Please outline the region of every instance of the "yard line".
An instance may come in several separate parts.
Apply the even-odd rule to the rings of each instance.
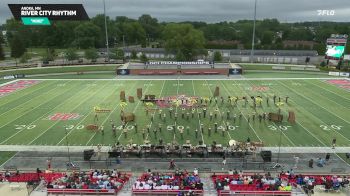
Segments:
[[[146,88],[144,93],[146,93],[147,92],[150,85],[152,81],[153,80],[149,80],[149,82],[147,86],[147,88]],[[139,105],[141,101],[140,99],[139,101],[135,107],[133,111],[134,114]],[[118,142],[123,133],[123,130],[122,130],[118,138],[117,139]],[[125,125],[126,127],[128,125],[128,121]]]
[[[278,128],[281,132],[293,146],[297,146],[293,143],[295,142],[291,142],[293,141],[284,133],[282,129],[273,122],[272,122],[274,126]],[[251,87],[255,84],[252,84],[250,81],[247,83],[251,84],[249,86]],[[262,92],[262,95],[263,93],[266,97],[266,93]]]
[[[197,111],[199,126],[199,131],[200,131],[203,143],[204,144],[205,144],[204,139],[203,132],[202,134],[201,127],[201,123],[199,114],[198,110],[198,106],[196,110]],[[192,79],[192,83],[194,96],[196,96],[196,93],[193,81]]]
[[[40,87],[40,88],[30,92],[24,93],[20,94],[22,95],[16,97],[15,99],[11,99],[7,102],[1,104],[0,107],[4,106],[5,105],[14,100],[17,100],[23,97],[28,95],[29,94],[35,93],[37,91],[52,84],[48,83],[48,85],[43,85],[45,86]],[[25,90],[23,89],[15,91],[12,93],[18,92],[22,90]],[[27,89],[29,89],[30,87],[34,87],[35,85],[31,86]]]
[[[297,120],[296,122],[300,125],[315,138],[319,141],[324,145],[327,146],[325,143],[321,142],[321,141],[318,137],[313,134],[300,123]],[[335,133],[337,133],[343,137],[345,139],[349,141],[350,141],[350,139],[349,139],[340,133],[336,130],[334,129],[330,126],[328,126],[332,128]],[[326,125],[328,124],[324,122],[313,114],[308,111],[306,112],[308,112],[313,116],[315,117],[324,124]],[[291,99],[291,102],[294,102],[296,105],[301,106],[298,103]],[[275,92],[274,89],[273,92]],[[270,89],[272,89],[271,87]]]
[[[11,81],[0,84],[0,88],[2,86],[6,86],[5,85],[13,83],[19,81],[19,79],[18,79]]]
[[[350,99],[345,97],[330,90],[321,86],[322,85],[318,85],[316,84],[311,82],[310,84],[312,84],[319,87],[320,88],[321,88],[334,94],[345,99],[349,100],[350,102]],[[326,83],[323,79],[322,83],[332,86],[333,86],[335,85],[332,85],[328,83]],[[336,88],[340,89],[341,91],[342,89],[335,86]]]
[[[39,120],[48,115],[51,111],[59,106],[65,102],[62,102],[62,103],[49,110],[49,111],[44,114],[30,123],[28,126],[32,125],[35,122]],[[25,128],[15,133],[9,137],[5,140],[0,143],[0,145],[3,144],[18,134],[27,129],[25,129]],[[48,100],[49,101],[53,100],[55,98],[60,95],[64,94],[62,93]],[[70,82],[66,82],[66,84],[68,83]],[[70,88],[71,89],[74,87]]]
[[[261,138],[260,138],[255,129],[254,129],[250,123],[248,123],[249,126],[253,131],[259,140],[261,142],[262,142]],[[230,93],[225,85],[222,81],[220,81],[221,83],[228,95],[230,95]],[[239,109],[238,105],[237,104],[237,108],[242,114],[242,115],[247,122],[249,121],[247,119],[243,112]]]
[[[225,123],[227,123],[224,119],[224,117],[222,117],[222,114],[220,109],[216,103],[216,107],[219,112],[219,116],[221,117],[223,126],[224,128],[227,124]],[[213,93],[209,86],[209,84],[207,80],[205,80],[208,88],[211,94],[213,95]],[[226,131],[228,134],[230,139],[232,139],[231,134],[230,136],[229,130],[226,130]]]
[[[44,102],[43,102],[37,106],[33,108],[28,111],[25,112],[21,115],[5,124],[0,127],[0,129],[9,124],[10,123],[14,122],[15,121],[19,118],[30,112],[31,112],[42,105],[50,101],[60,95],[62,94],[57,94],[59,95],[55,96],[48,100]],[[57,85],[56,87],[50,90],[51,92],[51,90],[55,90],[57,87],[58,89]]]
[[[342,107],[343,108],[349,109],[349,107],[342,105],[335,101],[331,99],[330,99],[326,96],[321,96],[327,99],[332,102],[333,102],[338,105]],[[318,85],[314,85],[321,88],[323,88]],[[339,96],[343,98],[343,97],[339,95]],[[313,84],[312,82],[311,84]],[[346,97],[345,99],[347,99]]]
[[[174,122],[175,128],[174,132],[173,130],[174,133],[173,137],[175,140],[176,136],[176,132],[177,126],[175,125],[177,125],[176,121]],[[176,94],[178,99],[179,92],[178,94],[179,90],[179,79],[177,79],[177,93]],[[178,106],[177,105],[175,110],[177,114],[178,108]]]
[[[106,83],[103,87],[91,94],[89,95],[91,96],[87,96],[82,100],[81,100],[79,104],[75,105],[77,106],[75,107],[70,111],[74,111],[79,106],[87,100],[94,96],[97,92],[100,92],[98,91],[102,89],[109,83]],[[40,137],[44,134],[59,122],[61,121],[57,121],[43,132],[40,134],[30,142],[26,145],[30,145],[31,144]],[[86,88],[89,87],[88,85]],[[65,101],[63,102],[64,104],[65,102]],[[69,100],[65,100],[67,101]],[[60,105],[62,105],[61,103]]]
[[[333,78],[329,77],[331,78],[231,78],[228,80],[236,80],[240,81],[245,80],[257,81],[270,80],[318,80],[322,79],[326,80],[335,79],[340,79],[338,78]],[[145,81],[149,81],[150,79],[151,78],[128,78],[114,79],[116,78],[110,79],[46,79],[29,79],[29,78],[25,80],[44,80],[42,81],[49,80],[67,80],[86,81],[127,81],[134,80]],[[180,78],[182,79],[180,80],[188,81],[193,80],[195,81],[200,80],[198,81],[207,80],[222,81],[226,81],[229,79],[222,79],[218,78],[212,79],[194,78],[188,79],[190,78]],[[165,80],[173,81],[181,79],[179,78],[181,77],[176,77],[178,78],[168,78]],[[151,80],[157,81],[161,81],[165,79],[156,78],[152,78]]]
[[[35,97],[24,102],[23,102],[15,107],[11,108],[13,109],[8,110],[5,112],[4,112],[1,114],[0,115],[1,116],[7,113],[16,109],[21,108],[19,107],[31,101],[33,101],[33,99],[35,99],[43,95],[38,95],[40,96]],[[45,87],[49,86],[50,85],[46,85],[42,87],[39,87],[41,88],[35,90],[35,91],[29,93],[25,93],[25,95],[19,97],[15,97],[17,98],[13,100],[17,100],[26,95],[29,94],[36,92],[36,91]],[[51,91],[56,89],[54,88],[53,88],[48,91],[44,93],[47,93]],[[10,101],[6,103],[1,105],[0,107],[9,103]],[[13,101],[12,99],[11,101]]]
[[[101,124],[103,127],[103,125],[110,117],[113,113],[118,107],[118,104],[116,104],[116,106],[114,108],[105,119]],[[94,138],[97,133],[98,132],[95,132],[86,143],[85,146],[87,146],[90,141]],[[137,82],[136,81],[132,88],[129,89],[134,89],[135,86]]]
[[[70,130],[66,135],[66,136],[61,139],[56,145],[58,145],[67,137],[75,130],[76,130],[77,127],[82,124],[82,122],[95,110],[91,110],[88,114],[77,123],[75,127]],[[109,95],[104,97],[102,101],[99,103],[102,103],[108,98],[112,95],[113,95],[116,90],[118,89],[115,89],[115,91],[111,91],[113,92]],[[96,130],[95,133],[97,133]],[[119,85],[118,88],[120,87]]]
[[[0,165],[0,168],[4,166],[7,162],[14,158],[20,151],[17,151],[14,155],[4,162],[4,163]]]
[[[322,144],[325,146],[326,146],[325,143],[324,143],[317,137],[306,128],[300,123],[296,120],[295,122],[298,124],[305,130],[313,137],[317,140]],[[276,93],[276,92],[273,88],[269,88],[274,92],[275,95]],[[275,122],[274,125],[280,129],[279,126],[276,126]],[[292,100],[290,101],[293,102],[297,104],[298,105],[297,103]],[[262,93],[266,96],[267,93],[263,93],[265,92]],[[293,141],[292,143],[294,144]],[[251,82],[250,84],[252,84]],[[282,131],[281,129],[280,131]]]
[[[159,96],[160,99],[162,92],[164,88],[165,82],[167,80],[164,80],[163,83]],[[153,123],[153,122],[152,120],[148,126],[150,127],[151,130],[151,127]],[[146,141],[148,139],[149,133],[147,133],[146,137]],[[153,116],[154,116],[156,112],[154,109]]]
[[[341,119],[348,124],[350,124],[350,122],[338,116],[339,115],[332,113],[334,112],[329,111],[325,108],[323,106],[319,105],[316,103],[311,99],[301,94],[290,88],[286,85],[281,82],[277,81],[278,82],[287,88],[294,92],[300,96],[301,96],[307,99],[311,102],[317,106],[318,106],[322,108],[329,113],[330,113],[332,114],[340,119]]]
[[[276,126],[280,131],[286,138],[293,146],[296,146],[289,138],[275,123],[273,123],[275,127]],[[242,89],[242,93],[243,92],[247,95],[248,95],[249,98],[248,92],[247,94],[246,91],[243,89],[238,85],[239,86],[237,87]],[[251,87],[251,85],[248,86]]]

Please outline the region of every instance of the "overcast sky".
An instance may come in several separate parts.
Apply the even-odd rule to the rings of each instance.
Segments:
[[[203,21],[207,22],[232,21],[236,21],[242,19],[253,19],[254,0],[106,0],[107,14],[112,17],[119,16],[127,16],[133,18],[137,18],[143,14],[149,14],[154,17],[158,18],[159,21]],[[333,21],[350,22],[350,0],[258,0],[257,9],[257,18],[276,18],[283,22],[316,21],[322,20]],[[12,16],[7,5],[9,3],[74,3],[83,4],[89,16],[92,17],[99,13],[103,13],[103,7],[102,0],[0,0],[0,25]],[[318,16],[317,10],[335,10],[335,16]]]

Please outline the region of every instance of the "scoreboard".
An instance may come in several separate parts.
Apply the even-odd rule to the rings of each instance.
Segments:
[[[334,60],[342,60],[344,56],[345,49],[347,42],[348,35],[344,34],[345,35],[332,34],[330,38],[328,38],[326,44],[327,42],[325,58],[327,59]]]

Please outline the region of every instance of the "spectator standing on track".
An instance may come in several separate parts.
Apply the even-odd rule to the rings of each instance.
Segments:
[[[97,146],[97,157],[99,161],[101,158],[101,152],[102,146],[103,145],[99,144]]]
[[[223,167],[225,167],[226,165],[226,159],[225,155],[221,158],[223,159],[222,162]],[[224,168],[221,169],[223,170]]]
[[[199,130],[195,129],[195,134],[196,140],[198,137],[198,131]]]
[[[136,134],[138,130],[137,129],[137,124],[135,122],[134,127]]]
[[[313,161],[314,163],[313,159],[310,159],[309,162],[309,167],[312,168],[313,168]]]
[[[145,139],[145,129],[143,127],[142,132],[143,139]]]
[[[47,161],[47,167],[48,169],[46,170],[51,170],[51,162],[52,158],[48,158]]]
[[[176,165],[174,159],[171,159],[170,163],[169,161],[169,169],[175,169]]]
[[[334,137],[332,141],[332,149],[335,149],[336,143],[336,138]]]
[[[294,155],[293,154],[294,162],[294,168],[296,169],[298,165],[299,161],[299,157],[298,157]]]
[[[327,164],[330,158],[330,153],[327,153],[325,159],[325,160]]]

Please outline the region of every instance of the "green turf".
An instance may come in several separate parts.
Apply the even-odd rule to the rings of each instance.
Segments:
[[[116,69],[119,65],[92,65],[90,66],[62,66],[52,67],[32,68],[27,68],[21,69],[15,70],[17,69],[12,69],[14,67],[9,67],[7,68],[12,68],[9,70],[1,70],[0,73],[0,77],[8,75],[19,74],[24,74],[28,75],[37,74],[47,74],[54,73],[81,72],[102,71],[115,71]]]
[[[124,144],[128,143],[131,138],[134,143],[143,144],[142,129],[151,124],[151,134],[146,133],[146,139],[156,144],[161,137],[167,144],[175,139],[181,144],[188,139],[196,145],[200,139],[207,144],[214,142],[225,144],[231,139],[242,141],[249,137],[252,141],[263,141],[266,146],[278,146],[281,133],[283,146],[329,146],[333,137],[337,137],[337,146],[350,146],[350,115],[350,98],[349,91],[344,90],[318,79],[310,80],[298,80],[180,80],[45,80],[33,86],[0,98],[0,144],[51,145],[65,145],[68,140],[70,145],[95,145],[99,143],[107,145],[119,141]],[[174,119],[169,117],[169,108],[163,108],[161,113],[166,113],[167,118],[165,123],[158,116],[158,111],[155,111],[154,121],[151,122],[152,111],[147,117],[144,104],[136,98],[136,103],[129,103],[123,111],[135,113],[138,126],[138,133],[133,128],[133,123],[128,123],[128,134],[126,139],[120,127],[120,117],[119,94],[121,90],[125,90],[127,96],[136,96],[136,88],[143,88],[143,94],[153,94],[159,97],[179,95],[211,97],[216,86],[220,87],[220,96],[226,97],[231,96],[263,96],[262,107],[258,107],[256,111],[259,115],[264,112],[277,112],[278,108],[272,103],[273,95],[284,97],[289,96],[289,102],[280,108],[285,120],[279,124],[266,121],[259,122],[258,117],[253,122],[252,117],[253,110],[251,100],[246,107],[243,101],[238,101],[237,107],[232,106],[227,103],[221,104],[220,98],[217,106],[214,102],[209,104],[206,118],[196,116],[188,120],[181,118],[181,109],[174,106],[174,110],[178,112],[177,127],[190,127],[190,133],[184,132],[184,139],[181,139],[179,131],[172,132],[171,125],[175,124]],[[105,134],[96,131],[86,130],[86,126],[94,123],[94,106],[112,110],[111,112],[98,114],[98,124],[104,126]],[[50,121],[47,117],[56,113],[77,113],[82,116],[76,120]],[[214,132],[214,121],[224,128],[227,121],[230,125],[230,130],[222,135],[220,129],[218,133]],[[295,111],[297,123],[293,124],[286,122],[288,111]],[[220,112],[217,118],[210,121],[208,117],[210,112],[214,112],[217,107]],[[116,136],[112,135],[110,119],[114,121],[118,128]],[[199,128],[199,124],[204,124],[204,133],[199,133],[196,139],[194,130]],[[226,119],[226,113],[229,109],[232,116],[237,115],[236,121]],[[162,131],[155,137],[153,130],[157,128],[161,123]],[[253,87],[269,87],[264,91],[256,91]],[[68,129],[68,139],[65,138],[65,125]],[[208,134],[208,126],[212,127],[211,137]],[[269,97],[270,105],[266,104],[266,97]],[[241,111],[243,115],[242,119],[238,117]],[[250,115],[250,124],[246,121]]]
[[[350,164],[350,159],[345,156],[347,155],[341,153],[337,154],[337,155],[343,159],[346,163]]]
[[[116,76],[115,72],[110,71],[112,72],[90,73],[86,73],[79,75],[78,75],[75,73],[69,73],[54,75],[49,75],[30,77],[32,79],[38,78],[41,79],[49,78],[47,79],[112,79],[116,77]]]
[[[242,76],[246,78],[332,78],[330,77],[334,78],[334,76],[329,76],[328,73],[318,72],[308,72],[288,71],[273,71],[275,72],[270,71],[268,72],[258,71],[248,70],[250,71],[245,71],[243,75]]]
[[[16,152],[0,152],[0,166],[5,163],[5,162],[16,154]]]

